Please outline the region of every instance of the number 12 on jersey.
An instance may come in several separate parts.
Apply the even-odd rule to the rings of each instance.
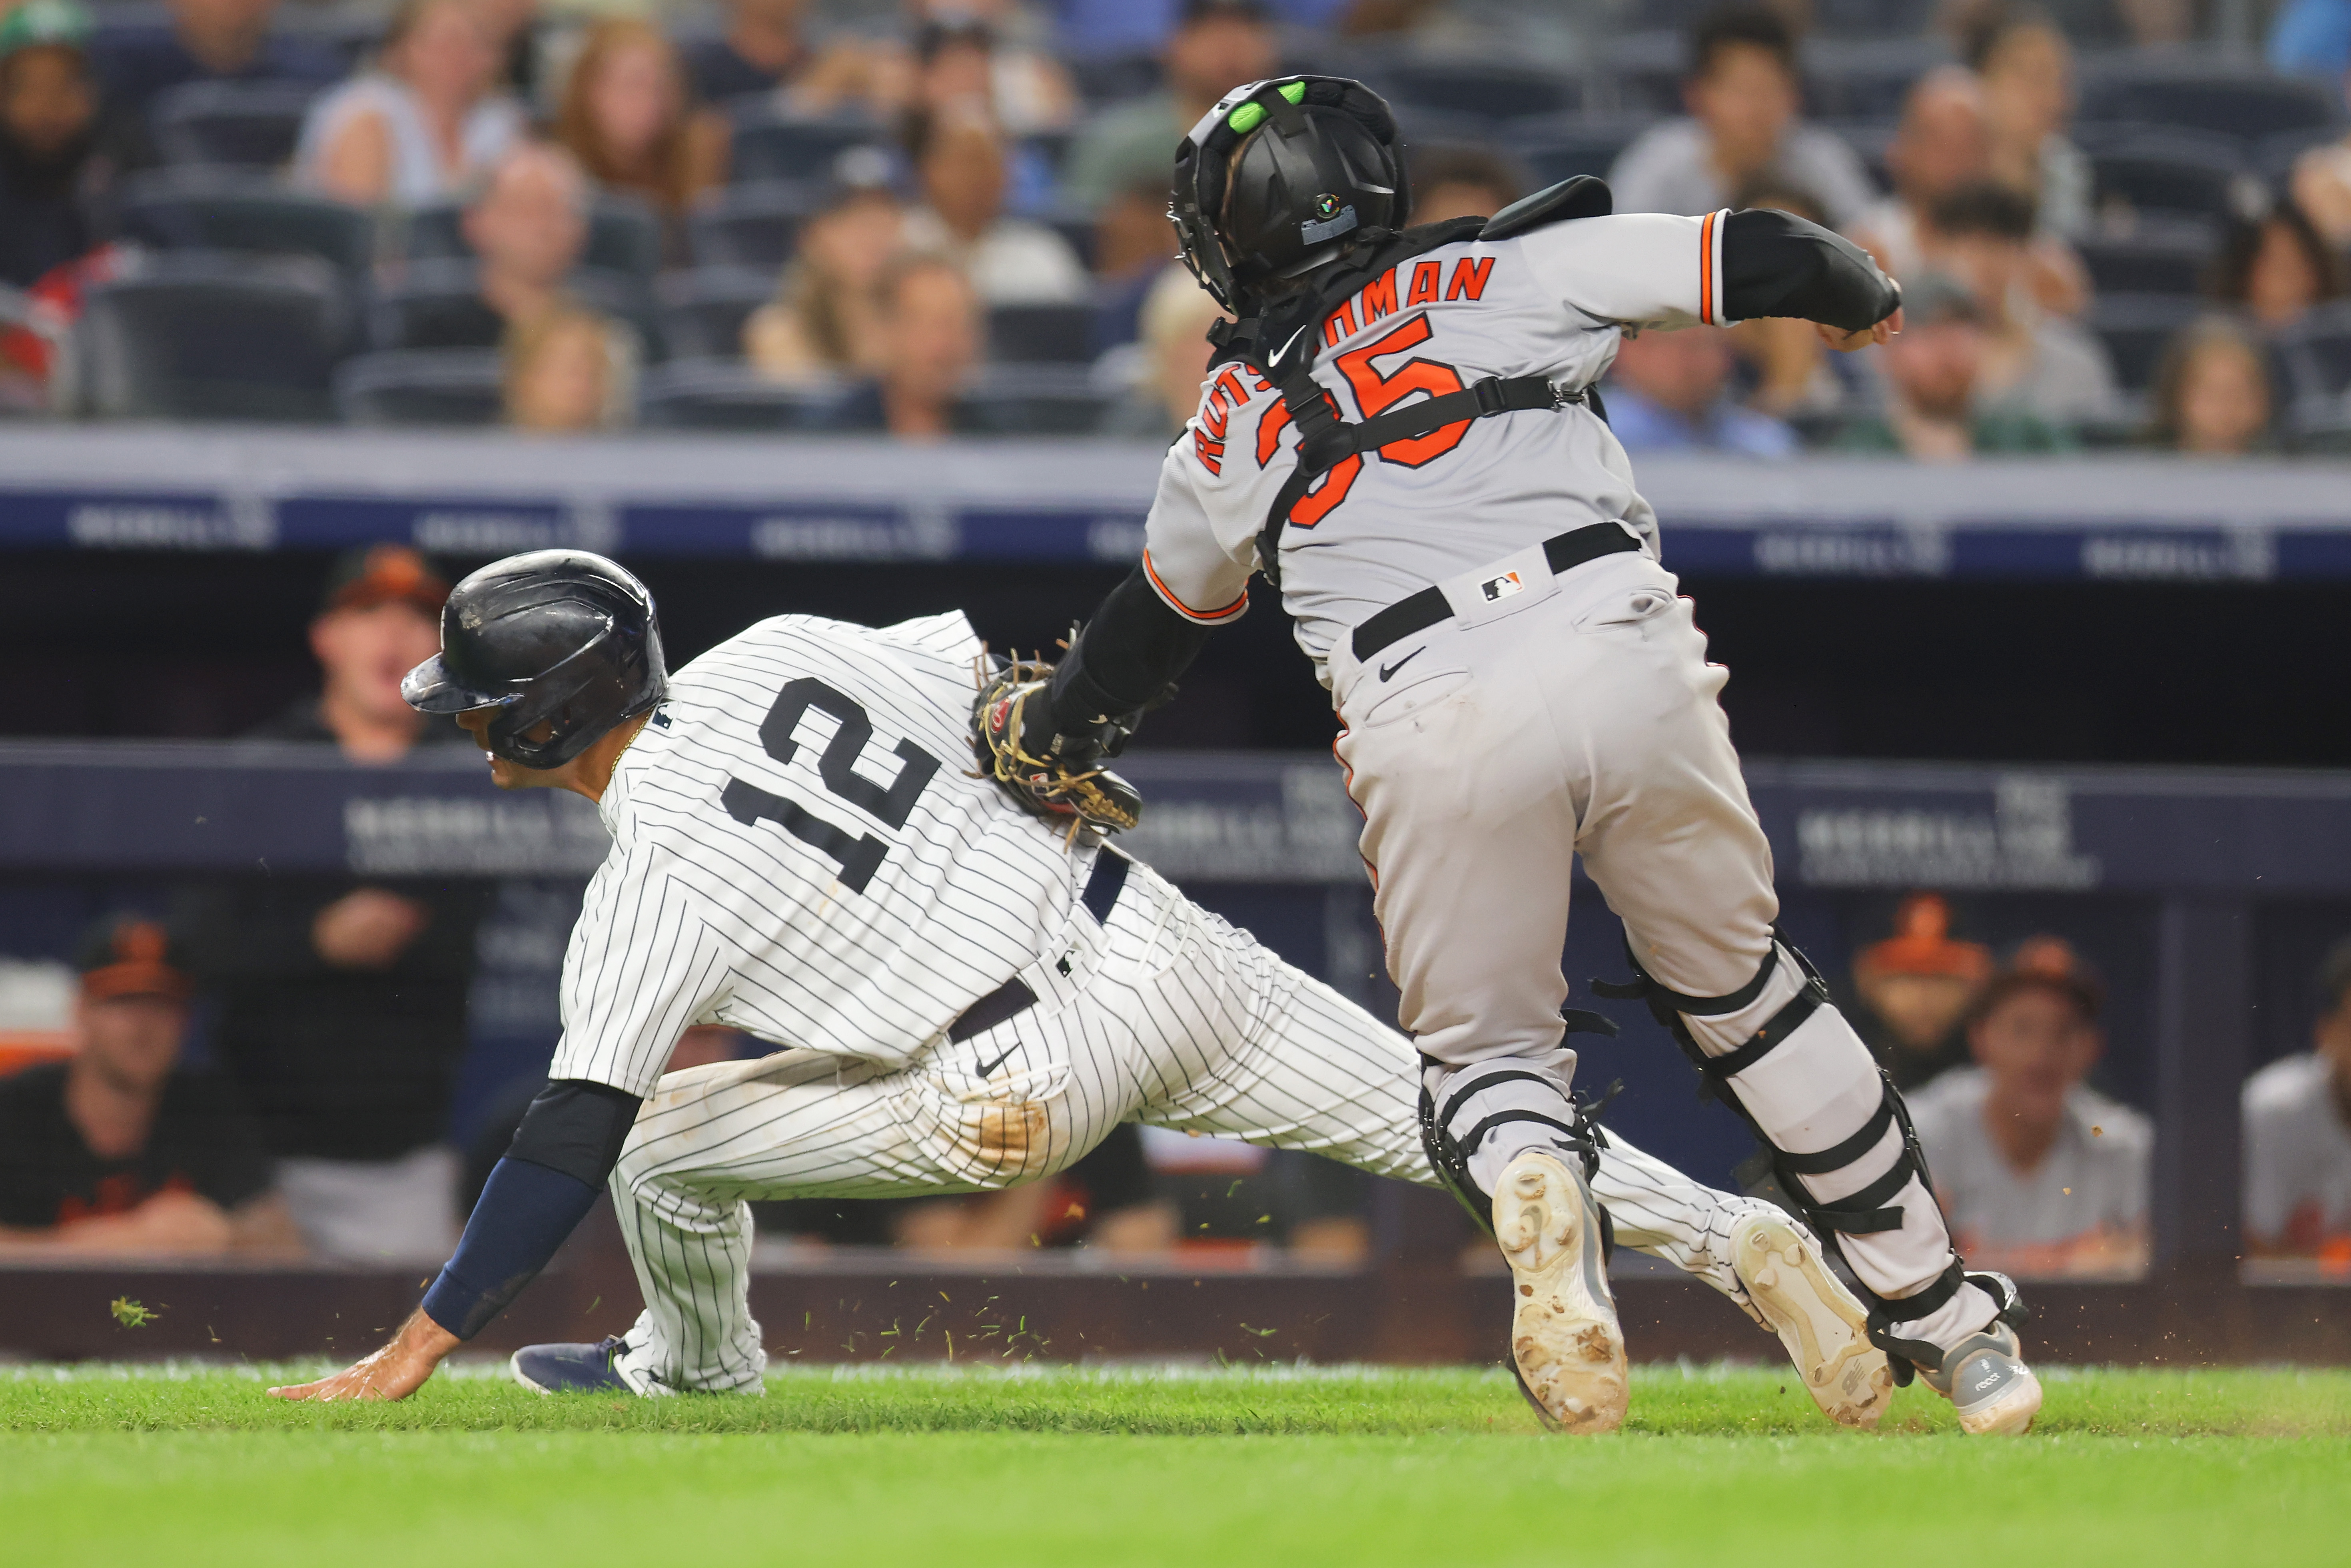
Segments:
[[[904,828],[918,800],[941,766],[939,760],[910,740],[901,739],[893,750],[901,763],[895,779],[886,787],[855,772],[855,765],[874,736],[869,714],[861,703],[821,680],[802,677],[785,684],[758,730],[764,749],[778,764],[789,765],[799,752],[792,734],[811,708],[831,715],[840,726],[818,760],[819,776],[830,792],[871,814],[891,829]],[[862,894],[885,858],[889,845],[875,836],[852,832],[784,798],[729,776],[720,803],[733,819],[747,827],[766,819],[839,862],[841,885]]]

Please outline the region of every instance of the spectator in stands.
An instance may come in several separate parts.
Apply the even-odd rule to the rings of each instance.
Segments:
[[[323,40],[271,29],[278,0],[164,0],[169,20],[161,26],[110,27],[93,48],[108,110],[144,131],[155,99],[167,89],[195,81],[286,82],[323,87],[345,74],[340,54]]]
[[[1141,329],[1140,315],[1146,300],[1173,254],[1173,229],[1167,215],[1167,181],[1139,181],[1095,211],[1093,225],[1093,265],[1097,302],[1096,346],[1099,351],[1134,343]]]
[[[1832,415],[1855,398],[1854,386],[1875,374],[1875,367],[1865,357],[1831,354],[1813,324],[1792,317],[1763,317],[1736,323],[1729,329],[1732,348],[1754,382],[1745,400],[1750,407],[1773,418]],[[1785,211],[1816,223],[1825,223],[1825,214],[1811,193],[1766,179],[1745,187],[1730,204],[1737,208],[1763,208]]]
[[[537,317],[562,301],[564,279],[577,267],[585,250],[589,230],[590,195],[587,182],[574,159],[559,146],[525,141],[501,156],[461,218],[463,234],[477,258],[477,290],[489,313],[469,341],[446,346],[494,347],[515,324]]]
[[[1021,14],[1005,0],[952,0],[948,3],[917,1],[914,8],[922,16],[914,50],[916,105],[934,108],[973,96],[984,99],[1008,137],[1019,138],[1068,128],[1076,115],[1080,100],[1068,71],[1050,52],[1018,40]]]
[[[186,894],[175,913],[174,932],[199,982],[217,1006],[212,1044],[258,1116],[265,1145],[279,1160],[279,1181],[309,1249],[331,1259],[444,1260],[455,1239],[458,1156],[444,1143],[456,1067],[466,1047],[466,1006],[486,884],[439,879],[282,873],[235,878]],[[349,550],[332,568],[308,639],[324,674],[322,691],[253,733],[257,738],[332,744],[353,764],[391,764],[422,746],[471,744],[450,722],[418,716],[400,696],[402,676],[438,647],[438,612],[447,587],[419,554],[402,545]]]
[[[1884,415],[1848,426],[1836,444],[1848,451],[1898,453],[1918,461],[1952,462],[1976,455],[2054,453],[2072,449],[2072,439],[2026,410],[1985,411],[1975,394],[1989,340],[1981,309],[1968,288],[1932,272],[1913,279],[1905,288],[1904,329],[1886,344],[1882,358],[1887,390]]]
[[[2214,264],[2208,290],[2212,297],[2241,309],[2267,333],[2296,326],[2314,307],[2346,294],[2346,261],[2325,240],[2297,203],[2287,198],[2257,218],[2236,223]]]
[[[695,197],[725,179],[729,131],[723,116],[694,106],[677,52],[664,34],[642,19],[612,16],[587,26],[561,96],[556,124],[557,137],[602,188],[639,198],[666,218],[678,256],[683,260],[682,214]]]
[[[2250,1255],[2316,1258],[2340,1268],[2351,1268],[2351,939],[2328,952],[2315,977],[2318,1009],[2308,1052],[2287,1056],[2258,1071],[2246,1081],[2241,1096],[2244,1174],[2243,1222]]]
[[[904,246],[904,210],[886,185],[847,183],[836,186],[825,204],[800,230],[795,258],[782,271],[776,298],[757,308],[746,321],[743,350],[747,361],[764,375],[779,380],[872,373],[881,365],[881,312],[875,290],[889,263]]]
[[[934,441],[953,433],[956,397],[980,361],[982,347],[981,305],[965,271],[950,257],[918,252],[900,256],[886,268],[874,291],[881,307],[878,368],[872,379],[846,402],[835,418],[841,430],[883,432],[905,441]]]
[[[513,95],[520,103],[532,104],[539,95],[541,61],[549,46],[550,29],[542,18],[538,0],[473,0],[501,62],[495,76],[498,88]]]
[[[150,920],[117,915],[88,932],[76,957],[81,978],[74,1006],[74,1051],[67,1059],[0,1077],[0,1258],[46,1254],[154,1253],[194,1255],[299,1251],[299,1238],[249,1117],[221,1078],[179,1065],[189,1017],[190,981],[172,959],[164,929]]]
[[[1184,0],[1161,53],[1165,82],[1161,90],[1104,110],[1087,121],[1071,150],[1062,176],[1064,197],[1080,211],[1092,212],[1144,176],[1168,181],[1177,143],[1228,90],[1274,73],[1278,60],[1277,41],[1264,5],[1256,0]]]
[[[1854,989],[1863,1005],[1858,1022],[1898,1087],[1908,1092],[1959,1063],[1966,1054],[1959,1027],[1993,967],[1991,953],[1980,944],[1951,938],[1949,904],[1938,894],[1924,893],[1907,896],[1896,910],[1892,935],[1861,950],[1853,963]]]
[[[595,312],[565,302],[515,322],[502,345],[502,388],[506,422],[514,428],[538,434],[569,434],[611,428],[627,423],[633,406],[634,380],[632,341],[623,330]]]
[[[1684,96],[1689,117],[1667,121],[1645,132],[1620,155],[1609,175],[1617,211],[1699,214],[1723,208],[1740,188],[1765,175],[1814,192],[1838,229],[1857,223],[1876,197],[1869,177],[1853,149],[1834,133],[1799,121],[1801,89],[1793,37],[1778,14],[1761,5],[1733,4],[1708,12],[1691,36]]]
[[[2101,988],[2062,939],[2042,936],[2022,945],[2010,966],[1988,982],[1970,1017],[1966,1033],[1975,1066],[1950,1071],[1908,1096],[1911,1114],[1958,1248],[1976,1265],[2023,1276],[2137,1278],[2149,1258],[2148,1175],[2154,1132],[2147,1116],[2089,1088],[2084,1081],[2102,1053]]]
[[[2330,82],[2340,81],[2351,68],[2351,0],[2287,0],[2274,14],[2265,53],[2273,68],[2282,74],[2315,77]]]
[[[1628,453],[1704,451],[1776,459],[1792,455],[1799,445],[1793,432],[1779,420],[1740,405],[1730,391],[1734,360],[1729,335],[1718,327],[1690,327],[1680,330],[1627,331],[1617,353],[1605,392],[1610,427]]]
[[[305,120],[295,159],[296,182],[337,199],[365,205],[422,204],[457,192],[526,134],[521,107],[495,87],[501,63],[496,43],[468,0],[404,0],[388,26],[373,68],[316,100]]]
[[[1888,274],[1899,279],[1921,269],[1918,229],[1928,210],[1959,188],[1985,180],[1991,173],[1991,146],[1980,85],[1974,73],[1956,65],[1928,70],[1909,90],[1895,138],[1886,149],[1886,162],[1894,192],[1870,208],[1855,226],[1855,235]]]
[[[935,113],[919,112],[910,118],[908,142],[924,203],[905,218],[905,239],[914,248],[946,256],[965,268],[979,296],[988,304],[1074,300],[1085,298],[1090,285],[1084,267],[1061,235],[1041,224],[1004,215],[1008,170],[1004,140],[982,104],[967,101]]]
[[[2113,418],[2119,399],[2116,380],[2103,345],[2081,329],[2040,308],[2031,291],[2033,215],[2029,198],[2007,184],[1988,181],[1959,188],[1932,206],[1920,240],[1927,265],[1966,284],[1975,296],[1985,339],[1974,392],[1980,408],[2026,413],[2054,425],[2074,426]]]
[[[682,48],[684,62],[698,101],[714,106],[785,87],[812,66],[816,57],[802,34],[802,21],[807,0],[727,0],[727,26],[721,37],[689,40]]]
[[[2263,349],[2231,320],[2213,317],[2187,327],[2168,347],[2155,380],[2154,438],[2159,445],[2184,453],[2217,456],[2241,456],[2273,446],[2272,424],[2276,404]]]
[[[1502,154],[1480,145],[1451,145],[1434,148],[1412,159],[1413,224],[1418,225],[1467,216],[1491,217],[1523,193],[1525,180]]]
[[[26,0],[0,19],[0,282],[26,288],[54,268],[84,254],[91,246],[90,202],[108,183],[111,162],[97,153],[98,98],[85,50],[90,29],[89,16],[74,0]]]
[[[1140,335],[1132,366],[1133,382],[1126,396],[1114,405],[1102,428],[1105,434],[1165,442],[1178,434],[1198,409],[1211,349],[1207,334],[1213,324],[1228,316],[1186,267],[1174,264],[1160,270],[1140,310]]]
[[[1980,11],[1962,37],[1964,57],[1981,79],[1993,177],[2031,199],[2041,233],[2071,242],[2085,237],[2091,230],[2094,172],[2087,156],[2065,134],[2074,104],[2072,50],[2062,30],[2039,12],[1995,4]]]

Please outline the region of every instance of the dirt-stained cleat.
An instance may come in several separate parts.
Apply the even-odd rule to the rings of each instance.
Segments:
[[[597,1343],[553,1343],[527,1346],[514,1353],[509,1367],[517,1382],[540,1395],[569,1393],[634,1394],[613,1363],[626,1346],[625,1340],[615,1334]]]
[[[2043,1403],[2043,1389],[2036,1376],[2022,1359],[2017,1333],[2006,1322],[1997,1322],[1965,1339],[1947,1353],[1939,1368],[1920,1368],[1922,1380],[1953,1402],[1962,1430],[1971,1435],[2021,1435],[2030,1430]]]
[[[1730,1230],[1731,1264],[1758,1313],[1781,1340],[1812,1398],[1834,1422],[1856,1428],[1873,1429],[1882,1417],[1893,1388],[1893,1374],[1886,1354],[1869,1341],[1867,1311],[1827,1267],[1817,1242],[1799,1225],[1776,1208],[1755,1213],[1739,1221]]]
[[[1628,1374],[1624,1342],[1604,1271],[1599,1210],[1585,1184],[1559,1156],[1539,1149],[1515,1155],[1499,1176],[1492,1203],[1493,1229],[1513,1276],[1512,1357],[1521,1388],[1543,1422],[1553,1430],[1580,1434],[1611,1433],[1623,1424],[1628,1405]]]

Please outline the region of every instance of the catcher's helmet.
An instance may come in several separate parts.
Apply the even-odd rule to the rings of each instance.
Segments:
[[[1239,316],[1250,313],[1248,298],[1271,279],[1295,277],[1337,258],[1372,231],[1401,228],[1409,209],[1408,184],[1395,123],[1385,99],[1361,82],[1343,78],[1301,76],[1250,83],[1228,94],[1194,127],[1176,152],[1170,215],[1177,227],[1183,259],[1214,298]]]
[[[574,758],[622,720],[649,709],[666,695],[666,674],[653,599],[637,577],[607,559],[582,550],[548,549],[513,556],[476,570],[455,586],[442,612],[442,653],[417,666],[402,680],[402,696],[421,712],[450,714],[487,707],[503,708],[486,731],[491,753],[532,768],[554,768]],[[544,721],[552,733],[534,741],[524,737]]]

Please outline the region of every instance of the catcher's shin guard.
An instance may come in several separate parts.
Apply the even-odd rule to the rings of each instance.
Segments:
[[[1726,1103],[1747,1121],[1762,1148],[1740,1172],[1750,1191],[1792,1207],[1851,1270],[1854,1258],[1838,1241],[1902,1230],[1907,1203],[1934,1203],[1925,1158],[1900,1094],[1834,1006],[1819,974],[1798,949],[1779,937],[1750,982],[1728,996],[1705,998],[1676,993],[1645,971],[1626,945],[1635,978],[1629,984],[1593,983],[1599,995],[1644,1000],[1702,1075],[1702,1094]],[[1897,1382],[1908,1382],[1914,1363],[1939,1364],[1940,1351],[1894,1331],[1938,1312],[1969,1282],[1982,1284],[1956,1257],[1922,1289],[1898,1298],[1878,1294],[1856,1270],[1855,1281],[1871,1310],[1871,1339],[1891,1356]],[[1797,991],[1737,1047],[1711,1055],[1697,1041],[1687,1020],[1729,1018],[1756,1006],[1782,961],[1794,963],[1803,977]],[[1817,1106],[1875,1102],[1828,1147],[1791,1151],[1773,1128],[1813,1120]],[[2021,1310],[2011,1284],[1986,1291],[2001,1311]],[[1819,1196],[1821,1186],[1852,1188],[1831,1198]]]
[[[1423,1055],[1417,1119],[1424,1147],[1439,1179],[1487,1236],[1492,1237],[1493,1195],[1478,1179],[1471,1167],[1479,1150],[1510,1125],[1539,1130],[1486,1162],[1497,1169],[1521,1147],[1550,1146],[1574,1161],[1588,1184],[1597,1171],[1599,1151],[1607,1142],[1595,1119],[1605,1100],[1595,1103],[1568,1093],[1556,1076],[1525,1068],[1510,1058],[1457,1070]],[[1614,1228],[1604,1207],[1599,1213],[1604,1258],[1613,1257]],[[1594,1015],[1583,1015],[1591,1021],[1571,1019],[1571,1026],[1614,1033],[1614,1024]]]

